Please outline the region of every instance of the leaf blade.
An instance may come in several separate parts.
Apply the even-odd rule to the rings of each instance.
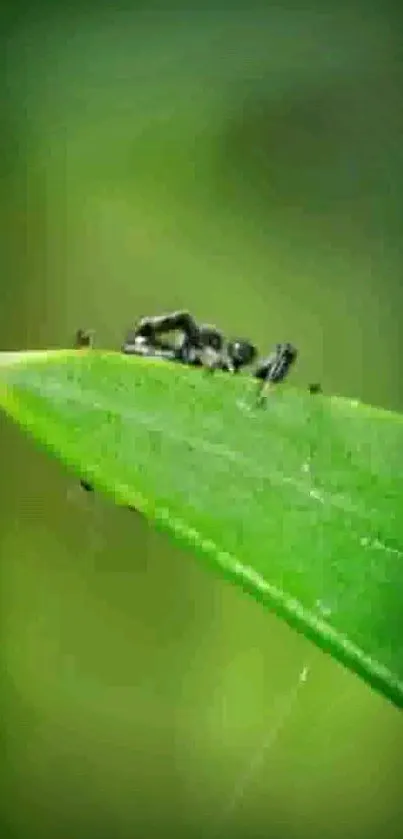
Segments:
[[[117,353],[57,351],[32,354],[4,354],[0,361],[0,404],[14,418],[67,463],[122,503],[136,506],[158,525],[208,559],[214,566],[397,704],[403,708],[403,661],[400,652],[403,563],[403,527],[400,516],[403,482],[399,469],[403,439],[403,417],[338,398],[326,399],[285,388],[274,393],[265,412],[253,410],[247,391],[250,385],[246,379],[206,373],[157,361],[123,357]]]

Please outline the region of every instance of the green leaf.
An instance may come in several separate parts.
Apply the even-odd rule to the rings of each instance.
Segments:
[[[5,411],[74,470],[123,504],[133,505],[205,559],[395,703],[403,707],[403,522],[402,507],[403,417],[338,397],[327,398],[284,387],[270,392],[265,411],[255,407],[252,379],[207,372],[162,362],[102,352],[46,351],[0,354],[0,403]]]

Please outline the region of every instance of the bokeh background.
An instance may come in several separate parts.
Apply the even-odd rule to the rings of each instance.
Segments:
[[[321,380],[324,390],[403,410],[400,321],[403,299],[403,116],[402,15],[396,3],[323,0],[308,6],[249,2],[133,3],[122,6],[88,2],[60,4],[33,1],[6,4],[1,13],[2,76],[1,205],[2,260],[0,320],[2,349],[70,345],[76,326],[94,326],[100,346],[117,347],[126,328],[140,315],[182,307],[230,332],[254,337],[263,352],[276,340],[293,340],[302,352],[293,383]],[[71,477],[0,416],[1,696],[3,750],[1,836],[115,839],[161,836],[270,838],[403,836],[403,720],[397,710],[287,627],[134,516],[102,498],[82,496]],[[231,811],[234,792],[261,744],[268,746]],[[307,664],[311,673],[290,707],[301,670]]]

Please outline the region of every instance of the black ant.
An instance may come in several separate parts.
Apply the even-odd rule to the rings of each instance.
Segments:
[[[177,311],[166,315],[142,318],[134,329],[130,330],[122,346],[122,353],[157,357],[193,366],[199,366],[211,371],[219,369],[232,373],[237,373],[244,367],[251,365],[257,358],[257,347],[248,340],[237,338],[226,341],[218,327],[207,325],[198,325],[190,313],[183,311]],[[279,343],[269,356],[258,361],[252,374],[258,381],[258,405],[262,402],[269,387],[284,381],[298,357],[298,350],[289,343]],[[175,344],[170,342],[164,337],[173,332],[181,333],[179,339]],[[319,392],[320,385],[310,385],[310,393]]]
[[[128,332],[121,348],[122,354],[152,357],[196,367],[201,367],[210,373],[218,369],[237,375],[242,368],[249,366],[255,362],[258,355],[256,346],[244,338],[235,338],[227,341],[222,332],[215,326],[207,324],[199,325],[189,312],[181,310],[164,315],[144,317]],[[291,343],[278,343],[270,354],[257,362],[251,376],[258,380],[257,406],[264,405],[269,390],[285,380],[298,357],[298,350]],[[77,329],[75,343],[75,349],[90,349],[93,345],[94,334],[91,330]],[[308,389],[311,394],[322,393],[321,384],[315,383],[309,385]],[[88,492],[94,491],[92,486],[88,481],[80,480],[81,487]],[[173,342],[168,340],[169,333],[179,333],[177,340]]]

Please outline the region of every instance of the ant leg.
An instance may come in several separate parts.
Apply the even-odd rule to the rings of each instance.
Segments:
[[[257,390],[256,399],[256,403],[257,407],[264,407],[267,401],[268,394],[275,388],[274,382],[269,378],[267,378],[259,381]]]
[[[253,375],[257,380],[256,407],[263,407],[266,403],[268,394],[273,387],[273,375],[276,362],[276,356],[273,352],[269,357],[263,359],[258,363]]]
[[[202,324],[199,328],[200,344],[201,348],[200,355],[200,360],[203,367],[209,375],[219,368],[225,369],[225,356],[226,350],[224,336],[222,332],[216,326],[208,324]]]
[[[207,375],[211,375],[220,367],[221,363],[221,357],[217,351],[210,347],[205,347],[202,352],[202,365]]]

